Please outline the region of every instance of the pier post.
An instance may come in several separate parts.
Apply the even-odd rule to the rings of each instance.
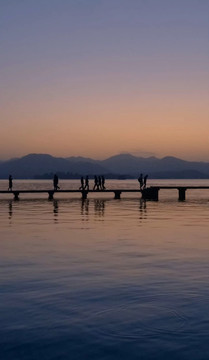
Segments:
[[[15,191],[13,192],[14,196],[14,200],[19,200],[19,192],[17,191]]]
[[[82,195],[82,199],[87,199],[88,190],[83,190],[81,191]]]
[[[53,200],[54,191],[50,190],[52,191],[48,191],[49,198],[48,196],[48,198],[49,200]]]
[[[114,191],[115,197],[114,195],[114,199],[120,199],[121,191],[115,190],[117,191]]]
[[[159,189],[158,187],[150,187],[145,189],[144,189],[141,191],[142,195],[142,199],[147,200],[149,200],[158,201],[158,197]]]
[[[178,200],[181,201],[185,201],[186,197],[186,188],[182,187],[178,188],[179,193],[179,197]]]

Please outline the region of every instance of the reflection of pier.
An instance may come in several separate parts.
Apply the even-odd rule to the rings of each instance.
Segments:
[[[186,198],[186,190],[191,189],[199,190],[200,189],[209,189],[209,186],[152,186],[143,190],[137,189],[119,189],[95,190],[56,190],[58,191],[52,190],[20,190],[6,191],[0,190],[0,194],[13,194],[15,200],[18,200],[20,194],[41,194],[45,193],[48,194],[49,201],[53,199],[55,194],[64,193],[80,193],[82,198],[83,199],[87,199],[87,196],[92,193],[99,194],[104,194],[113,193],[115,199],[120,199],[122,193],[141,193],[143,199],[148,200],[153,200],[157,201],[159,197],[159,190],[164,189],[174,189],[178,190],[178,200],[183,202]]]

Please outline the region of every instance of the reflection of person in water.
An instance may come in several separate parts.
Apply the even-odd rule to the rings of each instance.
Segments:
[[[9,184],[8,191],[12,191],[13,184],[13,180],[12,175],[9,175]]]
[[[61,188],[58,186],[58,184],[59,180],[57,175],[55,173],[53,181],[54,189],[55,191]]]
[[[89,211],[89,200],[87,199],[82,199],[81,204],[81,215],[84,216],[86,216],[82,218],[82,222],[83,220],[87,221],[90,219],[88,219]]]
[[[100,199],[96,199],[95,201],[94,199],[94,203],[95,215],[100,217],[104,216],[105,208],[105,201]]]
[[[13,218],[12,217],[13,212],[12,205],[12,201],[10,201],[9,204],[9,219]]]
[[[142,221],[147,218],[146,202],[146,200],[142,199],[140,199],[139,212],[139,217],[140,221]]]
[[[57,222],[58,220],[58,213],[59,209],[58,202],[59,201],[55,200],[53,202],[53,208],[54,218],[54,222]]]
[[[54,205],[53,211],[55,215],[55,217],[58,213],[58,201],[56,200],[53,201],[53,207]]]

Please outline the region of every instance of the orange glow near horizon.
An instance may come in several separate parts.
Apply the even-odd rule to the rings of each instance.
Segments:
[[[208,147],[209,143],[208,137],[209,129],[209,111],[206,99],[196,97],[196,101],[192,101],[193,93],[190,101],[189,96],[176,97],[164,94],[155,96],[141,95],[132,99],[125,97],[121,99],[111,99],[92,94],[84,98],[78,98],[68,104],[65,97],[63,101],[58,95],[57,101],[40,102],[37,98],[35,103],[30,99],[17,99],[17,103],[13,102],[13,108],[6,109],[4,113],[4,126],[1,132],[1,141],[0,146],[2,158],[6,158],[25,155],[29,153],[47,153],[57,156],[86,156],[101,159],[122,152],[129,152],[137,155],[150,154],[160,157],[170,155],[191,160],[198,160],[209,161]],[[36,98],[35,94],[31,97]]]
[[[163,0],[149,2],[151,7],[142,2],[131,1],[114,7],[108,0],[91,9],[85,4],[52,5],[46,0],[44,7],[41,1],[37,0],[38,6],[43,9],[37,13],[33,5],[5,5],[2,11],[4,15],[2,22],[5,33],[3,56],[0,62],[3,74],[0,101],[1,136],[0,141],[0,159],[23,156],[29,153],[46,153],[56,156],[83,156],[101,159],[124,152],[140,156],[176,156],[183,159],[209,161],[209,108],[208,101],[209,95],[208,26],[208,5],[192,3],[189,14],[187,7],[177,0],[168,6]],[[11,21],[10,12],[17,21]]]

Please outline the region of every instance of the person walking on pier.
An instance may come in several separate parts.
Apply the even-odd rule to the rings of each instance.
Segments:
[[[143,189],[147,188],[146,187],[148,175],[146,175],[144,176],[143,185]]]
[[[98,190],[98,179],[96,175],[94,177],[94,185],[93,190],[96,190],[94,189]]]
[[[81,187],[80,185],[79,190],[83,190],[84,188],[84,178],[82,175],[80,180],[81,184]]]
[[[138,179],[139,184],[140,186],[140,190],[142,190],[143,186],[143,174],[141,173]]]
[[[8,191],[12,191],[13,184],[13,180],[12,175],[9,175],[9,179],[7,180],[9,180],[9,184]]]
[[[101,176],[98,176],[98,189],[101,190],[102,189],[102,185]]]
[[[102,190],[105,190],[106,189],[105,184],[105,180],[104,176],[101,176],[101,184]]]
[[[88,174],[85,179],[85,187],[84,188],[85,190],[89,190],[89,179]]]
[[[61,188],[58,186],[58,184],[59,180],[57,174],[55,174],[54,176],[53,183],[55,192],[56,191]]]

